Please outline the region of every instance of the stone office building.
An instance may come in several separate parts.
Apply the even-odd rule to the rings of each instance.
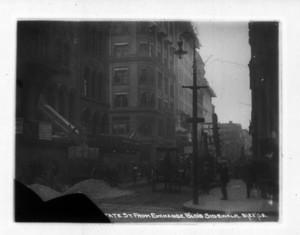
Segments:
[[[180,59],[173,53],[177,48],[177,42],[181,33],[185,31],[195,33],[193,28],[191,22],[170,22],[166,21],[156,22],[142,22],[112,22],[110,32],[110,100],[112,105],[110,119],[111,127],[111,133],[116,135],[127,136],[141,141],[141,160],[154,163],[156,155],[155,151],[156,147],[163,146],[176,147],[176,136],[180,136],[184,135],[186,140],[190,131],[190,124],[186,122],[186,118],[191,117],[192,111],[192,89],[183,89],[181,85],[192,85],[193,48],[193,40],[184,40],[183,47],[188,53]],[[203,103],[199,101],[198,117],[203,117]],[[203,83],[204,79],[204,72],[199,73],[198,80],[198,84]],[[199,90],[199,100],[201,99],[203,92]],[[197,52],[197,60],[202,61],[200,56]],[[204,65],[199,67],[199,70],[204,70]],[[200,45],[196,36],[196,45]]]
[[[53,163],[61,169],[60,174],[61,178],[66,178],[72,174],[68,170],[69,160],[75,158],[82,160],[82,170],[92,157],[98,159],[105,154],[121,152],[130,153],[134,148],[129,143],[125,143],[122,139],[109,135],[109,112],[110,104],[109,99],[108,42],[109,23],[103,22],[65,22],[43,21],[19,21],[17,31],[17,79],[16,126],[16,176],[20,178],[32,178],[49,171],[52,167]],[[31,168],[39,169],[44,172],[36,173]],[[85,147],[75,151],[77,146]],[[71,152],[70,147],[75,147]]]

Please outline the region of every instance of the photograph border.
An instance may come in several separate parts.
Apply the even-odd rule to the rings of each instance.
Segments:
[[[68,230],[76,234],[80,230],[92,234],[106,226],[107,232],[112,232],[111,226],[98,225],[68,225],[56,224],[50,225],[32,224],[24,225],[16,224],[12,221],[13,215],[13,205],[10,200],[13,196],[14,161],[14,124],[15,110],[14,106],[15,94],[14,86],[16,53],[16,22],[21,19],[35,19],[86,20],[113,20],[133,19],[133,15],[137,15],[133,20],[144,19],[165,19],[176,20],[181,19],[195,21],[203,20],[226,21],[275,20],[280,22],[279,46],[280,69],[279,67],[280,107],[280,176],[280,221],[276,224],[265,223],[261,224],[251,223],[251,230],[248,223],[242,223],[238,225],[234,223],[226,224],[222,223],[201,225],[200,229],[198,225],[189,226],[188,230],[192,232],[199,229],[209,231],[213,229],[216,233],[221,228],[236,234],[247,229],[249,233],[256,229],[269,230],[277,234],[284,231],[297,232],[291,228],[299,226],[296,222],[297,214],[294,208],[300,203],[295,201],[298,196],[296,187],[292,184],[298,182],[294,176],[297,172],[296,165],[300,162],[295,157],[295,148],[287,148],[287,143],[292,143],[296,133],[292,131],[292,136],[288,136],[288,130],[297,120],[299,114],[287,109],[292,107],[288,100],[296,100],[297,91],[295,86],[288,78],[284,79],[288,74],[295,78],[298,73],[295,58],[288,61],[287,57],[294,54],[299,46],[293,37],[298,38],[300,32],[295,30],[298,18],[295,11],[300,6],[298,2],[281,3],[277,1],[267,1],[263,3],[256,1],[249,3],[238,3],[238,1],[215,1],[211,3],[204,1],[200,3],[196,1],[189,1],[185,3],[175,0],[170,7],[166,1],[152,1],[150,5],[143,1],[117,1],[110,1],[106,0],[99,3],[92,1],[67,1],[63,2],[57,1],[18,1],[11,3],[5,0],[2,4],[5,12],[2,17],[2,22],[9,22],[1,27],[7,35],[1,39],[4,52],[1,59],[4,61],[3,80],[0,85],[3,90],[1,100],[13,101],[5,104],[4,120],[1,125],[5,132],[1,139],[5,144],[2,151],[5,157],[2,164],[7,167],[1,173],[1,184],[5,189],[5,194],[1,197],[6,204],[1,222],[4,222],[6,231],[23,232],[25,227],[30,235],[42,231],[48,233],[45,228],[51,226],[51,234],[55,230],[60,233]],[[114,225],[120,230],[133,226],[135,230],[152,233],[162,226],[142,225]],[[177,232],[185,230],[187,225],[180,224],[180,228],[176,227]],[[163,224],[163,230],[170,230],[172,226]],[[147,4],[147,13],[141,11]],[[197,9],[203,9],[204,14],[199,13]],[[144,231],[144,226],[149,226],[148,231]],[[130,9],[125,13],[121,11],[125,9]],[[105,17],[98,18],[99,13]],[[288,45],[293,42],[293,48]],[[287,90],[293,94],[286,94]]]

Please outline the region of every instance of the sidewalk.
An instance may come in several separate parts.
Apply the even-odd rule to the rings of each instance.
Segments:
[[[121,188],[134,187],[139,185],[143,185],[148,184],[148,180],[143,178],[142,179],[138,179],[135,184],[131,181],[122,182],[117,186]]]
[[[187,211],[199,213],[264,213],[276,215],[278,214],[278,202],[273,201],[273,202],[260,198],[253,198],[247,199],[246,194],[246,184],[241,180],[232,180],[227,184],[228,200],[221,200],[222,197],[221,188],[219,187],[214,188],[211,190],[209,195],[199,195],[199,205],[193,205],[192,200],[184,203],[183,208]]]

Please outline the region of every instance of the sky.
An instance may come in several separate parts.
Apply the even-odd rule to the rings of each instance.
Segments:
[[[206,62],[205,69],[205,76],[211,86],[215,92],[217,97],[212,100],[220,123],[227,123],[230,121],[241,124],[243,129],[248,129],[249,127],[251,116],[251,95],[248,64],[250,59],[251,52],[248,40],[248,22],[229,22],[206,21],[202,22],[194,22],[194,25],[198,33],[198,37],[202,46],[199,51],[200,54],[204,62]]]

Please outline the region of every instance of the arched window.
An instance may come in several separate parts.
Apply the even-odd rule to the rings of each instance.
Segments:
[[[104,102],[106,101],[107,91],[108,88],[106,86],[106,82],[104,78],[102,73],[99,73],[98,78],[99,90],[98,88],[99,93],[98,91],[98,96],[100,101]]]
[[[90,74],[90,69],[88,68],[86,68],[84,73],[83,88],[83,95],[87,97],[88,97],[89,92],[89,88]]]
[[[91,52],[92,52],[93,47],[92,44],[92,39],[93,41],[92,34],[92,28],[90,27],[88,27],[88,32],[87,36],[88,40],[87,39],[88,46],[87,44],[88,48],[88,51]]]
[[[97,134],[98,133],[99,125],[99,116],[98,111],[94,111],[92,117],[92,128],[91,132],[94,134]]]
[[[66,89],[64,86],[62,86],[59,88],[58,101],[59,99],[58,106],[58,112],[64,117],[66,117],[67,112],[66,108],[67,110],[67,104],[66,106],[67,102]]]
[[[92,28],[92,53],[95,54],[97,53],[97,45],[96,47],[97,43],[97,32],[95,28]]]
[[[151,123],[149,122],[143,122],[140,126],[140,132],[142,135],[147,136],[151,135],[151,128],[152,130],[151,125]]]
[[[75,93],[72,89],[69,93],[69,118],[70,122],[74,123],[75,119]]]
[[[92,74],[91,85],[91,98],[95,99],[97,94],[96,78],[96,71],[94,70]]]
[[[89,43],[90,45],[88,34],[89,36],[89,28],[86,23],[84,26],[84,36],[85,34],[84,41],[84,48],[87,52],[89,49]]]
[[[64,69],[68,69],[69,67],[69,45],[66,43],[65,42],[62,48],[62,66]]]
[[[62,61],[62,44],[60,39],[58,39],[55,44],[55,58],[57,62],[58,65],[61,65]]]
[[[57,86],[53,84],[54,85],[52,85],[47,89],[47,93],[46,97],[48,105],[49,105],[55,109],[57,109],[58,105],[58,90]]]
[[[100,131],[102,133],[108,133],[109,127],[109,121],[108,114],[104,113],[101,118]]]
[[[102,32],[99,32],[98,35],[98,56],[101,57],[102,57],[102,52],[103,54],[102,49],[103,51],[102,47],[103,49],[102,42],[103,44],[103,39]]]
[[[84,108],[82,112],[81,119],[81,125],[85,127],[86,127],[87,131],[90,132],[92,127],[91,126],[91,112],[88,108]]]
[[[49,45],[49,38],[47,33],[43,32],[41,32],[39,36],[39,52],[41,57],[44,58],[48,56],[49,48],[48,49]]]

